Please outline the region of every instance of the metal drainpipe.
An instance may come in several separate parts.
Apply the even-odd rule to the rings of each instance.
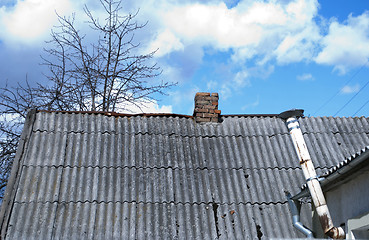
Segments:
[[[322,190],[314,167],[300,128],[297,118],[303,116],[303,110],[290,110],[280,114],[279,117],[285,120],[290,133],[291,138],[300,161],[304,176],[306,180],[308,188],[314,204],[321,224],[323,229],[324,233],[328,236],[335,239],[343,239],[345,236],[344,230],[340,227],[334,227],[324,195]]]
[[[304,234],[305,234],[308,239],[310,239],[314,238],[312,231],[303,225],[300,221],[300,210],[301,204],[294,201],[292,198],[291,194],[288,192],[286,192],[286,196],[288,201],[290,210],[291,210],[292,218],[293,223],[294,227]]]

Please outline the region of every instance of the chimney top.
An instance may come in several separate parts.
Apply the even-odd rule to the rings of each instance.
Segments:
[[[204,123],[209,122],[218,123],[219,121],[219,117],[221,112],[218,108],[218,103],[219,97],[218,93],[197,92],[195,96],[195,104],[194,115],[193,113],[196,122],[199,123]]]

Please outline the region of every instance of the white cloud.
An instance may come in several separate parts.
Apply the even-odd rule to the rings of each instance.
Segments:
[[[9,114],[4,114],[0,115],[0,122],[19,123],[21,123],[22,119],[22,117],[18,114],[11,113]]]
[[[266,79],[274,72],[275,68],[274,66],[269,64],[270,65],[262,65],[253,67],[248,69],[250,75],[256,78],[262,79]]]
[[[303,81],[314,80],[314,76],[313,78],[312,74],[308,73],[304,73],[304,74],[299,75],[295,78],[297,78],[297,80]]]
[[[314,43],[320,37],[318,28],[313,20],[317,13],[318,4],[316,0],[294,0],[286,4],[275,1],[242,1],[229,10],[224,2],[197,3],[175,4],[161,3],[161,9],[165,9],[157,17],[162,19],[161,24],[165,30],[152,42],[151,46],[164,45],[165,53],[181,49],[185,45],[195,43],[204,46],[211,46],[216,49],[224,50],[230,48],[234,49],[233,61],[241,63],[245,60],[258,56],[263,58],[262,64],[276,57],[279,63],[295,62],[312,58]]]
[[[323,48],[316,58],[315,61],[320,64],[333,65],[339,73],[344,74],[349,68],[360,66],[366,63],[369,57],[369,34],[368,36],[369,28],[369,12],[365,12],[361,15],[356,17],[350,16],[345,24],[341,24],[334,20],[330,25],[328,34],[323,38],[322,42]]]
[[[233,93],[237,92],[243,88],[246,87],[250,87],[251,85],[251,83],[249,79],[249,71],[247,70],[244,70],[237,72],[234,76],[230,81],[225,81],[221,86],[220,92],[222,96],[222,99],[226,99],[232,96],[234,94]]]
[[[243,71],[237,72],[234,78],[233,83],[235,88],[241,88],[246,86],[250,86],[251,84],[249,79],[248,78],[249,74],[248,71],[244,70]]]
[[[0,37],[9,41],[24,42],[26,43],[38,40],[48,34],[52,26],[56,23],[57,19],[55,12],[56,11],[60,14],[64,14],[71,10],[71,5],[69,0],[26,0],[22,1],[18,0],[17,4],[14,7],[8,8],[3,7],[0,12],[0,27],[4,30],[0,32]]]
[[[199,4],[199,3],[173,7],[173,9],[164,15],[166,26],[179,36],[187,41],[199,41],[205,44],[211,44],[222,49],[232,47],[239,47],[259,42],[264,30],[261,25],[266,24],[277,25],[284,21],[279,9],[260,3],[255,3],[253,7],[240,12],[238,10],[239,7],[230,9],[222,2],[218,4]]]
[[[170,30],[166,29],[166,30],[159,34],[155,40],[156,41],[152,42],[150,47],[151,49],[147,52],[151,52],[157,50],[158,50],[156,53],[156,57],[160,57],[169,53],[173,51],[183,50],[184,46],[181,42],[179,38],[174,35]]]
[[[159,106],[157,102],[155,101],[151,101],[142,99],[136,102],[138,104],[128,103],[123,103],[118,107],[126,110],[120,111],[123,113],[133,113],[131,114],[138,113],[172,113],[172,106],[170,105],[165,105]]]
[[[221,96],[223,97],[221,98],[225,100],[232,96],[232,92],[233,92],[229,84],[224,83],[224,85],[223,83],[219,91]]]
[[[299,62],[305,60],[309,61],[313,58],[316,53],[317,47],[317,43],[321,38],[319,32],[319,28],[312,22],[299,32],[292,34],[287,35],[281,42],[274,52],[275,55],[278,62],[282,64],[287,64],[293,62]]]
[[[317,0],[265,1],[241,1],[230,9],[223,1],[201,1],[166,1],[151,1],[146,7],[151,9],[154,3],[159,11],[153,14],[159,23],[161,31],[151,43],[151,47],[159,47],[159,57],[171,52],[186,49],[187,45],[194,44],[203,47],[211,47],[216,50],[227,50],[232,49],[231,63],[242,67],[247,61],[253,60],[255,65],[265,65],[274,60],[279,64],[286,64],[304,61],[308,62],[313,61],[319,64],[333,65],[339,73],[345,73],[349,68],[363,65],[369,57],[369,37],[367,33],[369,29],[369,13],[366,12],[357,17],[349,16],[345,23],[340,23],[335,20],[330,22],[328,34],[323,34],[327,19],[322,19],[318,14],[319,4]]]
[[[349,94],[358,92],[360,90],[360,86],[361,85],[357,84],[352,86],[347,85],[345,86],[341,89],[341,93],[345,94]]]

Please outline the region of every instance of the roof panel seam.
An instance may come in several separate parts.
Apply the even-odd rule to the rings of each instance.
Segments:
[[[97,134],[120,135],[138,135],[161,136],[169,136],[195,138],[239,138],[239,137],[243,138],[264,137],[268,137],[270,138],[278,136],[285,136],[289,134],[290,133],[284,132],[273,134],[264,134],[266,135],[260,134],[250,134],[252,135],[242,134],[220,135],[195,134],[185,134],[169,133],[151,132],[153,133],[147,132],[132,132],[124,131],[120,132],[114,131],[60,131],[41,129],[37,129],[32,131],[35,133],[37,132],[42,133],[48,133],[53,134],[57,133],[72,134]],[[311,134],[313,133],[308,133]]]
[[[77,204],[81,203],[82,204],[86,203],[95,204],[122,204],[129,203],[134,204],[132,203],[139,204],[163,204],[186,205],[206,205],[216,203],[216,204],[225,206],[232,205],[281,205],[288,204],[288,201],[283,201],[265,202],[267,201],[253,202],[249,201],[243,202],[221,202],[217,201],[201,202],[191,202],[185,201],[187,202],[167,201],[113,201],[109,201],[85,200],[83,201],[29,201],[28,202],[22,201],[16,201],[13,203],[22,204],[35,204],[33,203],[40,204]]]
[[[278,170],[280,171],[285,170],[289,171],[290,170],[301,170],[301,167],[257,167],[253,168],[247,167],[236,167],[232,168],[232,167],[223,168],[201,167],[195,167],[193,168],[189,167],[183,168],[183,167],[161,166],[148,166],[144,167],[130,166],[96,166],[90,165],[86,166],[66,165],[23,165],[23,167],[42,168],[83,168],[87,169],[88,168],[111,169],[135,169],[140,170],[145,169],[152,170],[156,169],[157,170],[161,169],[168,170],[170,169],[175,170],[253,170],[251,171],[258,170]],[[324,170],[329,169],[334,167],[327,168],[329,167],[319,167],[319,166],[315,168]]]

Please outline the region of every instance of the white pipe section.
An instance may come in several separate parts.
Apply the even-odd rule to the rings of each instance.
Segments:
[[[296,116],[287,116],[286,123],[289,130],[296,151],[299,158],[300,164],[302,168],[307,184],[309,190],[320,221],[323,229],[324,233],[328,236],[335,239],[341,239],[345,237],[344,230],[340,227],[334,227],[324,195],[322,190],[314,167],[300,128],[299,123]]]

